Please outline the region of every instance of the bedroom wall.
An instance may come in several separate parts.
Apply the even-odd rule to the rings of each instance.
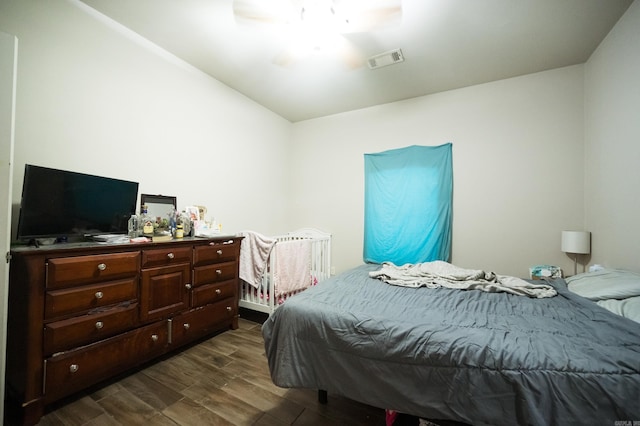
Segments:
[[[225,230],[257,229],[270,234],[287,231],[285,203],[287,197],[284,171],[288,161],[288,148],[291,123],[212,78],[198,71],[106,18],[93,12],[77,0],[57,0],[37,1],[3,0],[0,4],[0,30],[15,34],[19,40],[18,76],[15,147],[14,206],[14,230],[19,204],[25,163],[132,180],[140,182],[140,193],[176,195],[180,207],[191,204],[203,204],[223,225]]]
[[[253,229],[275,234],[301,226],[315,226],[334,233],[334,262],[337,272],[361,262],[362,255],[363,154],[414,144],[454,143],[454,263],[522,276],[532,264],[553,263],[571,272],[573,260],[559,250],[560,230],[587,226],[594,234],[593,263],[636,266],[638,249],[637,198],[632,191],[638,180],[637,170],[629,165],[637,151],[638,129],[626,117],[638,109],[637,76],[638,1],[634,3],[586,66],[588,80],[583,87],[583,66],[574,66],[299,123],[292,124],[107,19],[90,12],[77,0],[51,0],[46,2],[0,1],[0,30],[16,34],[20,40],[17,102],[14,201],[19,202],[24,162],[141,181],[140,192],[177,195],[179,204],[204,204],[228,230]],[[611,140],[623,153],[612,165]],[[587,176],[583,166],[585,136],[587,141]],[[618,205],[615,220],[609,220],[612,205]],[[587,102],[583,105],[583,90],[587,91]]]
[[[586,226],[592,233],[593,246],[591,262],[614,268],[622,268],[640,272],[640,163],[640,2],[636,0],[590,58],[585,66],[585,138],[586,160],[585,197]]]
[[[563,229],[580,229],[583,225],[583,157],[583,65],[569,67],[461,89],[293,124],[292,165],[292,216],[299,225],[312,224],[333,233],[333,261],[337,273],[362,262],[363,220],[363,154],[411,145],[436,145],[453,142],[454,184],[454,206],[452,262],[462,267],[488,269],[503,274],[526,276],[530,265],[545,264],[559,265],[572,274],[574,261],[560,250],[560,236]]]

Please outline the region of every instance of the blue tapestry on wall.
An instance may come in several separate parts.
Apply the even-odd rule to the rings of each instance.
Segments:
[[[413,146],[365,155],[364,262],[372,263],[392,262],[397,265],[438,260],[449,261],[451,249],[452,201],[453,182],[452,161],[452,144],[448,143],[438,146]]]

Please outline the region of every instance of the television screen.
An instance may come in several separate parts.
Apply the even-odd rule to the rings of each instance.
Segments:
[[[17,240],[27,240],[42,237],[72,237],[102,234],[126,234],[128,218],[135,213],[138,189],[138,183],[134,182],[26,164],[25,169],[20,212],[17,231]]]

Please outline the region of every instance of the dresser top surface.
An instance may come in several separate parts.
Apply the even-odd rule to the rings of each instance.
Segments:
[[[38,246],[25,244],[13,244],[10,252],[23,255],[38,254],[79,250],[110,250],[108,251],[117,250],[128,251],[152,248],[167,247],[174,245],[197,244],[204,244],[208,242],[215,242],[222,243],[233,240],[239,240],[243,238],[241,235],[233,234],[221,234],[214,237],[186,237],[169,241],[155,242],[119,243],[111,243],[91,241],[86,241],[58,243]]]

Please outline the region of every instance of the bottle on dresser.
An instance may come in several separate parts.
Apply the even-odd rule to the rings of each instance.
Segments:
[[[140,236],[139,225],[139,216],[134,214],[135,215],[131,215],[130,219],[128,221],[128,236],[131,238],[135,238]]]
[[[148,214],[148,210],[146,205],[141,205],[141,213],[138,220],[139,226],[139,234],[146,237],[153,237],[154,231],[154,227],[155,219]]]

